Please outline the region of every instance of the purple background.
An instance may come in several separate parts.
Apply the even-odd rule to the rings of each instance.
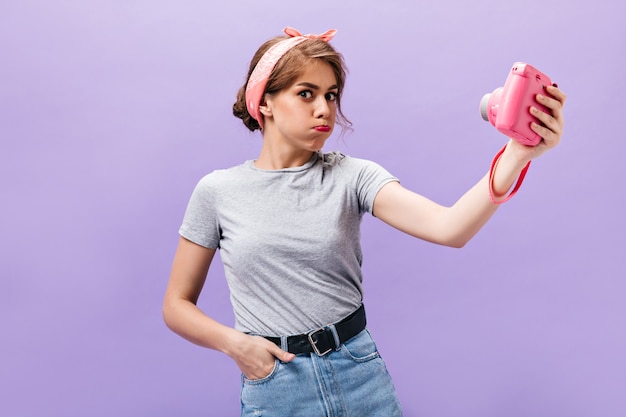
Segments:
[[[194,346],[167,330],[161,319],[161,303],[184,209],[195,182],[207,172],[256,157],[261,141],[231,115],[231,106],[255,48],[289,24],[306,33],[339,29],[333,44],[344,54],[350,70],[344,103],[356,131],[342,138],[332,137],[326,147],[377,161],[401,178],[405,185],[441,203],[451,204],[484,174],[504,138],[478,116],[478,103],[483,94],[502,84],[513,61],[528,61],[551,76],[568,95],[566,130],[560,147],[535,162],[519,195],[504,206],[471,243],[460,251],[413,240],[368,216],[364,222],[365,284],[370,326],[396,383],[407,416],[468,417],[620,417],[626,414],[626,283],[624,200],[624,122],[626,118],[626,4],[621,0],[446,1],[285,1],[241,2],[117,0],[78,1],[2,0],[0,11],[0,415],[9,417],[150,416],[238,416],[239,372],[226,356]],[[204,311],[227,324],[233,321],[221,264],[217,257],[200,302]]]

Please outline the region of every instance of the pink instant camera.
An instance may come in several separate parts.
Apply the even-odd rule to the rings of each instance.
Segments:
[[[480,112],[484,120],[489,122],[500,132],[524,145],[535,146],[543,139],[530,128],[531,122],[541,123],[528,112],[531,105],[549,114],[550,110],[537,102],[535,98],[538,93],[545,94],[544,87],[552,84],[549,77],[530,65],[522,62],[517,62],[512,67],[504,86],[497,88],[491,93],[485,94],[480,103]]]

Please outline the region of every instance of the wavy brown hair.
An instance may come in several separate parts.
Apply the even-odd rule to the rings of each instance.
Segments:
[[[329,64],[335,76],[338,92],[336,99],[337,113],[337,124],[344,129],[349,129],[352,123],[344,116],[341,107],[341,97],[345,83],[347,70],[342,55],[335,50],[328,42],[318,39],[307,39],[292,48],[280,58],[269,77],[264,94],[275,94],[291,86],[303,72],[303,67],[318,59]],[[285,36],[279,36],[265,42],[257,51],[251,61],[245,84],[238,90],[237,99],[233,106],[233,114],[242,120],[244,124],[251,132],[260,129],[259,123],[249,114],[246,106],[245,91],[248,80],[258,62],[268,49],[280,41],[289,38]]]

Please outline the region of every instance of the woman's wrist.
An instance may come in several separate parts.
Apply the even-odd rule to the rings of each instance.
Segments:
[[[512,198],[518,191],[530,166],[531,161],[526,158],[520,158],[513,150],[514,146],[509,143],[497,153],[492,162],[489,174],[489,193],[491,201],[495,204],[500,204],[505,202]],[[513,190],[506,196],[507,193],[515,183]]]
[[[219,342],[216,344],[215,349],[233,358],[238,355],[238,351],[242,344],[242,338],[247,336],[246,334],[239,331],[235,329],[225,326],[222,330],[219,336]]]

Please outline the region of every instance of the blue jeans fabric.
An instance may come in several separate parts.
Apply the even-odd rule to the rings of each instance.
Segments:
[[[313,353],[297,355],[293,362],[285,363],[276,360],[273,371],[267,377],[257,380],[250,380],[242,376],[242,417],[366,417],[398,417],[403,416],[391,378],[370,334],[366,329],[348,341],[338,349],[320,357]]]

